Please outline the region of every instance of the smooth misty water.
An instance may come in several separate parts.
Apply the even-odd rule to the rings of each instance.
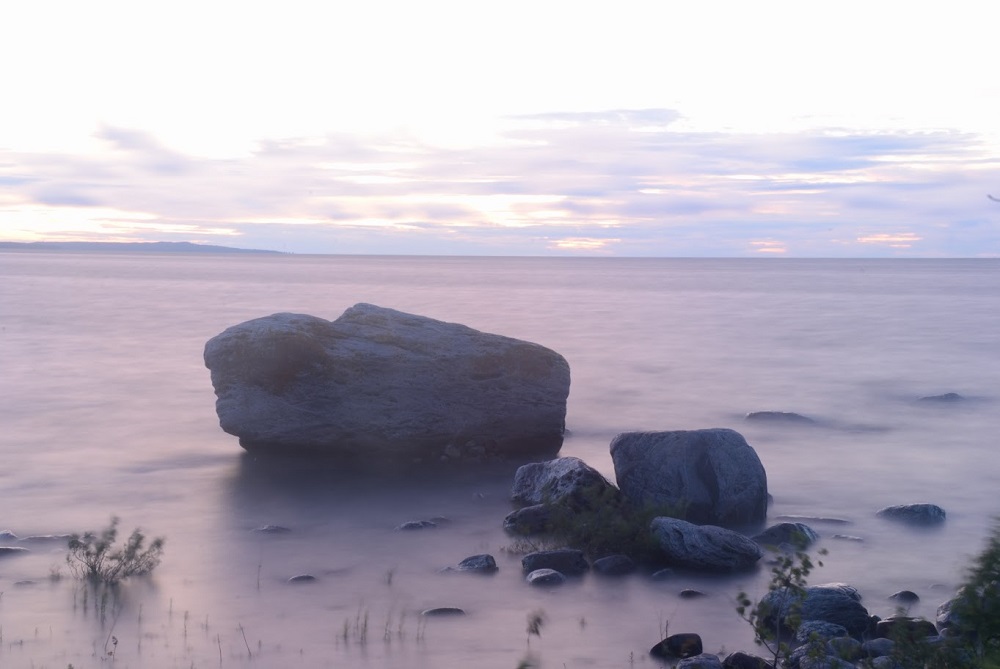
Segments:
[[[518,259],[267,256],[157,256],[3,253],[0,264],[0,527],[24,536],[97,529],[117,513],[126,531],[137,525],[167,538],[165,560],[149,580],[129,584],[103,618],[68,575],[61,544],[34,543],[30,555],[0,558],[0,666],[97,667],[111,635],[119,639],[114,665],[137,667],[243,666],[514,667],[526,654],[526,615],[542,608],[547,621],[529,651],[546,667],[655,666],[646,654],[667,619],[672,632],[699,631],[708,651],[752,649],[750,632],[733,611],[732,597],[742,588],[758,594],[766,585],[767,571],[724,577],[685,575],[655,583],[642,574],[610,582],[591,575],[552,591],[526,586],[502,528],[512,471],[382,480],[321,471],[293,471],[250,460],[216,422],[212,388],[201,358],[204,342],[231,324],[285,310],[332,318],[354,303],[369,302],[541,343],[567,356],[573,376],[563,454],[581,457],[612,477],[608,445],[615,432],[637,429],[736,428],[757,448],[774,498],[769,519],[785,514],[843,518],[850,524],[813,523],[829,553],[813,582],[844,581],[859,587],[872,614],[892,613],[888,594],[907,587],[922,596],[912,612],[929,616],[950,593],[1000,508],[1000,465],[994,440],[1000,429],[1000,261]],[[882,505],[934,501],[950,514],[943,527],[929,531],[909,530],[873,516]],[[741,416],[757,409],[794,411],[824,420],[824,426],[806,429],[745,423]],[[494,577],[438,574],[436,570],[483,551],[493,553],[502,568]],[[394,532],[400,522],[442,515],[453,522],[432,531]],[[418,611],[435,606],[460,606],[467,617],[418,621]],[[936,406],[916,398],[953,391],[970,401]],[[264,535],[250,531],[266,523],[289,526],[288,534]],[[319,577],[312,585],[288,585],[287,577],[308,572]],[[709,593],[696,601],[677,596],[687,586]],[[837,533],[861,537],[861,542],[835,539]]]

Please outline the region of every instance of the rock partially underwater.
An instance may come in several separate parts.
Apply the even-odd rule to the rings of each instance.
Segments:
[[[357,304],[333,322],[302,314],[280,313],[232,326],[206,343],[204,357],[217,397],[216,407],[222,430],[239,437],[241,446],[251,452],[320,454],[355,461],[477,461],[554,456],[561,448],[570,378],[569,365],[562,356],[540,345],[368,304]]]

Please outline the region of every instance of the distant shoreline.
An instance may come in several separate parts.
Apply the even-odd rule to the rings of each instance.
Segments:
[[[0,242],[0,251],[65,251],[88,252],[132,253],[239,254],[255,254],[286,255],[282,252],[270,250],[246,249],[222,246],[197,244],[189,242],[43,242]]]

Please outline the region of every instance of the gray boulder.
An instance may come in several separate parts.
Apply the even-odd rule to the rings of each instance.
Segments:
[[[513,502],[525,505],[551,504],[566,503],[572,506],[584,506],[617,494],[617,490],[604,476],[577,457],[563,457],[548,461],[525,464],[518,468],[514,478],[511,497]]]
[[[558,571],[548,568],[541,568],[532,571],[526,575],[526,579],[529,584],[539,586],[560,585],[566,581],[566,576]]]
[[[720,527],[707,525],[699,526],[682,520],[666,517],[653,518],[650,529],[653,537],[667,560],[674,565],[693,569],[715,571],[734,571],[750,568],[762,557],[762,551],[759,545],[741,534]]]
[[[853,587],[842,584],[824,584],[826,585],[808,586],[804,589],[804,596],[800,597],[786,587],[767,592],[761,600],[762,607],[770,612],[771,621],[775,615],[780,616],[782,623],[788,626],[788,617],[794,613],[801,621],[820,621],[837,624],[846,629],[848,634],[856,638],[866,631],[869,624],[869,613],[860,602],[860,595]]]
[[[503,525],[504,530],[512,534],[521,535],[530,535],[544,533],[552,530],[553,524],[553,507],[546,504],[537,504],[515,510],[510,513],[504,518]]]
[[[232,326],[207,342],[203,356],[217,396],[216,408],[222,429],[240,438],[240,444],[249,451],[314,453],[362,461],[488,460],[502,458],[552,457],[561,447],[570,377],[569,365],[561,355],[539,345],[368,304],[357,304],[333,322],[302,314],[279,313]]]
[[[914,525],[933,525],[943,522],[946,518],[946,512],[938,505],[926,503],[909,504],[889,506],[879,510],[875,515],[885,518],[895,520]]]
[[[728,429],[706,429],[706,430],[622,433],[615,437],[610,447],[618,485],[624,498],[635,505],[670,509],[672,514],[693,522],[722,525],[734,525],[763,521],[766,515],[767,499],[766,473],[755,451],[738,432]]]

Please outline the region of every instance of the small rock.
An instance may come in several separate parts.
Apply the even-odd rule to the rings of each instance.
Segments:
[[[745,417],[746,421],[804,425],[815,425],[816,421],[803,415],[794,412],[774,411],[756,411],[747,413]]]
[[[625,555],[610,555],[594,561],[593,568],[596,573],[607,576],[613,576],[626,575],[635,571],[636,565],[632,559]]]
[[[489,554],[481,554],[468,557],[462,560],[458,565],[457,569],[460,571],[469,571],[483,573],[494,573],[498,571],[498,567],[494,557]]]
[[[531,571],[526,578],[528,583],[539,586],[544,585],[558,585],[564,583],[566,579],[565,575],[553,569],[546,568],[542,568]]]
[[[676,666],[676,669],[722,669],[722,663],[718,656],[704,653],[691,657],[681,659]]]
[[[889,596],[888,599],[897,601],[908,604],[916,603],[920,600],[919,596],[914,592],[907,590],[901,590]]]
[[[707,596],[704,592],[694,589],[684,589],[679,592],[679,597],[683,599],[694,599],[702,597]]]
[[[261,533],[274,534],[287,533],[291,531],[290,528],[278,525],[267,524],[253,529],[252,531]]]
[[[819,535],[806,524],[798,522],[783,522],[772,526],[751,538],[762,546],[770,548],[785,545],[789,545],[799,550],[807,548],[818,539]]]
[[[649,654],[655,657],[666,658],[684,658],[693,657],[702,654],[703,650],[703,645],[701,637],[697,634],[693,633],[681,633],[669,636],[652,647]]]
[[[778,520],[793,522],[810,522],[819,523],[842,524],[850,524],[851,521],[845,519],[833,517],[812,516],[796,515],[782,515],[777,517]]]
[[[834,539],[848,541],[858,542],[862,542],[865,540],[861,537],[853,535],[840,534],[836,534],[831,537]]]
[[[801,643],[817,640],[827,640],[835,638],[848,636],[848,631],[843,625],[817,620],[804,620],[799,626],[796,631],[796,640]]]
[[[616,499],[618,491],[608,480],[595,469],[576,457],[563,457],[552,460],[526,464],[518,468],[513,481],[511,498],[515,503],[529,505],[565,503],[571,506],[584,508],[596,501]]]
[[[528,535],[544,533],[552,530],[552,508],[545,504],[537,504],[513,511],[504,518],[503,525],[504,530],[510,533],[518,535]]]
[[[407,521],[396,527],[395,530],[400,531],[410,531],[437,527],[437,523],[430,520],[417,520],[415,521]]]
[[[918,640],[928,637],[937,636],[937,629],[934,623],[924,619],[901,616],[895,616],[879,621],[876,625],[876,636],[893,639],[904,638]]]
[[[675,576],[675,571],[669,568],[665,568],[656,571],[652,574],[651,574],[650,578],[655,581],[663,581],[673,579]]]
[[[885,507],[878,511],[876,516],[899,521],[914,525],[932,525],[944,522],[946,515],[945,511],[938,505],[926,503],[916,503]]]
[[[962,400],[965,398],[956,392],[949,392],[943,394],[921,397],[919,401],[928,402],[939,402],[944,403],[957,402]]]
[[[296,584],[305,583],[309,583],[317,581],[316,577],[310,574],[301,574],[290,577],[287,582]]]
[[[725,658],[722,663],[723,669],[773,669],[771,663],[760,657],[741,652],[734,652]]]
[[[573,576],[583,574],[589,569],[589,565],[582,551],[574,549],[556,549],[558,550],[540,551],[525,555],[522,559],[522,566],[525,573],[541,569],[549,569],[558,571],[565,575]]]
[[[427,609],[421,612],[422,616],[432,617],[455,616],[466,615],[466,613],[463,609],[455,607],[438,607]]]

